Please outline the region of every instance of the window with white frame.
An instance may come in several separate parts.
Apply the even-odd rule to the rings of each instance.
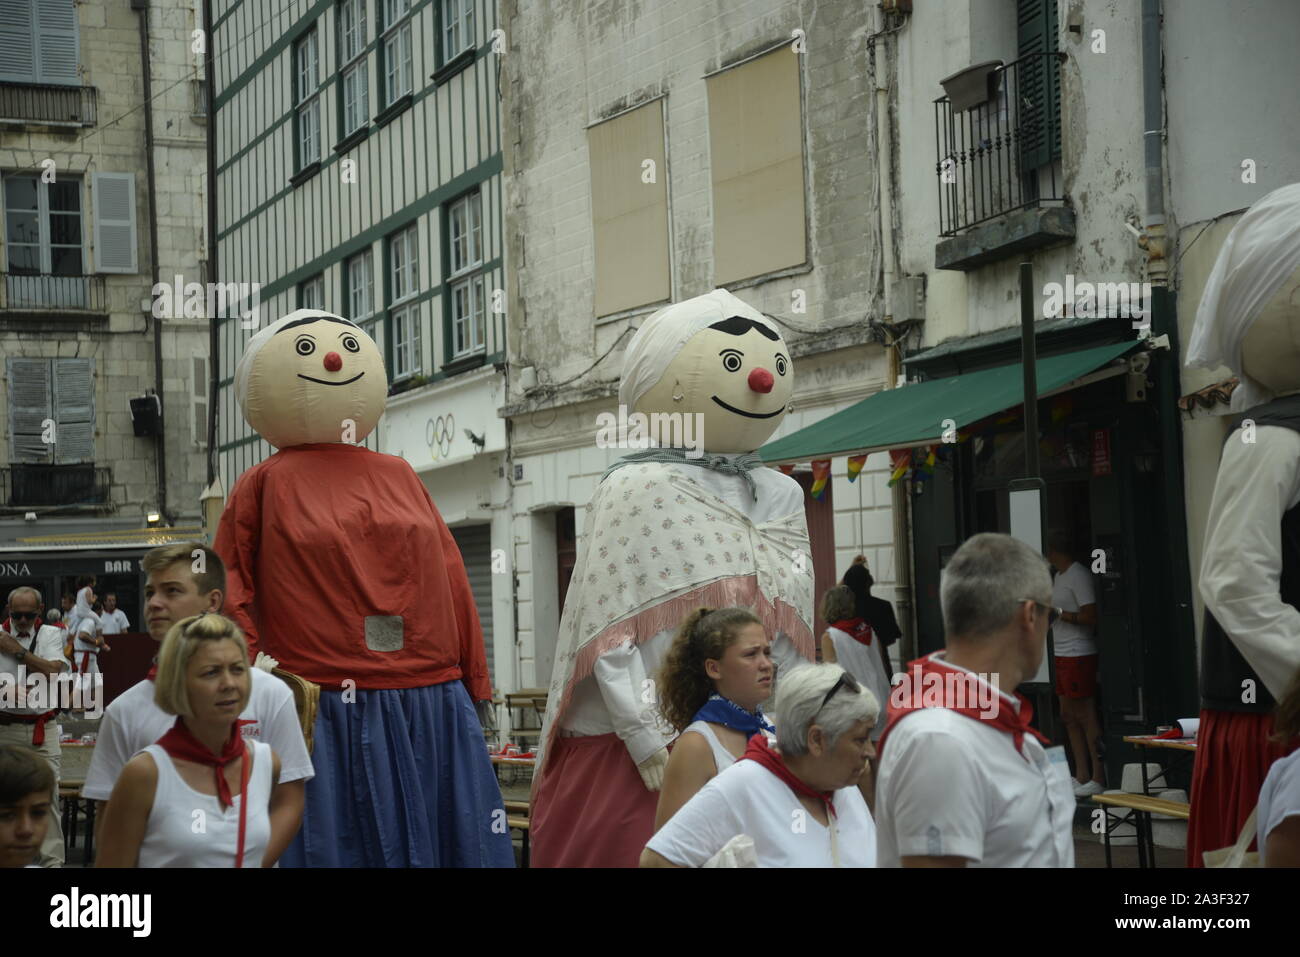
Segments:
[[[419,289],[417,226],[413,225],[389,237],[390,288],[391,292],[391,332],[393,339],[393,379],[397,380],[419,373],[421,369],[421,341],[419,320],[420,314],[419,303],[414,301]]]
[[[342,65],[341,76],[341,96],[343,120],[343,133],[345,137],[363,126],[369,118],[368,107],[368,66],[365,54],[366,44],[366,15],[365,0],[341,0],[338,9],[339,61]]]
[[[448,62],[466,50],[473,48],[475,39],[474,10],[475,0],[440,0],[442,5],[443,55],[444,62]]]
[[[412,69],[412,25],[410,15],[410,0],[382,0],[384,7],[382,48],[382,59],[384,70],[384,105],[388,106],[413,90]]]
[[[324,301],[324,283],[322,274],[300,283],[298,290],[298,308],[323,310],[325,306]]]
[[[316,27],[312,27],[294,46],[296,120],[297,130],[298,169],[302,169],[320,160],[321,129],[320,124],[318,34]]]
[[[348,290],[348,317],[359,326],[372,316],[374,308],[373,285],[373,271],[372,252],[368,249],[349,258],[346,263]]]
[[[450,286],[453,358],[471,354],[485,347],[485,286],[481,268],[483,263],[482,216],[481,193],[475,191],[452,203],[448,209],[448,238],[450,258]]]
[[[87,304],[86,263],[80,178],[60,175],[55,182],[46,182],[38,175],[5,175],[3,192],[6,288],[8,304],[13,306],[84,308]]]

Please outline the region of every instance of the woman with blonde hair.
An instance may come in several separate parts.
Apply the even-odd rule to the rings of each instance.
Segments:
[[[169,630],[160,649],[154,701],[164,711],[178,716],[171,730],[131,759],[122,770],[106,809],[97,867],[270,867],[275,862],[266,855],[268,846],[285,847],[293,835],[272,835],[273,820],[296,833],[302,816],[273,816],[278,803],[290,797],[279,785],[280,760],[268,744],[244,741],[238,720],[248,701],[251,683],[247,646],[239,628],[227,618],[211,613],[182,619]]]
[[[743,756],[750,737],[759,732],[775,732],[759,706],[772,695],[776,669],[771,657],[771,643],[759,619],[745,608],[734,607],[718,609],[699,608],[683,620],[660,673],[660,713],[680,735],[671,751],[656,811],[656,831],[707,782]]]

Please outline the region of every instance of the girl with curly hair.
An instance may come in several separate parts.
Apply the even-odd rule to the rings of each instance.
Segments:
[[[771,643],[759,619],[747,609],[734,607],[718,609],[699,608],[685,619],[675,637],[660,674],[660,713],[680,734],[672,750],[658,802],[655,825],[656,831],[712,778],[740,758],[753,734],[775,731],[759,706],[772,695],[776,671],[771,652]]]

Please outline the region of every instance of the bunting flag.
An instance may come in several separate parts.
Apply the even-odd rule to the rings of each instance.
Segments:
[[[824,494],[830,474],[831,464],[831,459],[822,459],[811,462],[813,477],[810,493],[813,499],[820,501]]]
[[[891,470],[891,475],[887,486],[892,487],[905,477],[911,465],[912,449],[890,450]]]
[[[918,451],[922,453],[914,457],[914,464],[912,476],[915,481],[923,481],[933,476],[936,459],[937,446],[931,446],[926,449]]]
[[[847,478],[850,483],[854,482],[863,468],[868,455],[861,455],[859,456],[849,457],[847,461]]]
[[[777,467],[780,472],[788,476],[792,476],[795,468],[795,464],[785,464],[777,466]]]

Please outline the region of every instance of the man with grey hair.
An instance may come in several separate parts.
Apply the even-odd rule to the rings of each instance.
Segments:
[[[57,722],[57,701],[44,697],[27,701],[28,676],[37,675],[44,679],[71,669],[63,655],[64,631],[56,627],[36,624],[43,609],[41,594],[36,589],[22,585],[9,594],[9,631],[0,632],[0,682],[9,687],[0,694],[0,705],[14,701],[15,707],[0,707],[0,745],[14,745],[38,751],[54,770],[55,790],[51,798],[51,821],[36,862],[45,867],[62,867],[65,860],[64,840],[58,806],[57,786],[61,767],[60,726]],[[44,687],[54,689],[53,681],[46,681]]]
[[[876,859],[875,827],[860,785],[869,759],[875,754],[869,733],[880,709],[874,695],[836,664],[800,665],[782,677],[773,714],[780,738],[774,747],[762,733],[752,736],[743,758],[714,777],[669,819],[647,844],[639,862],[642,867],[701,867],[741,835],[750,837],[759,867],[873,867]]]
[[[1044,748],[1046,741],[1030,724],[1033,711],[1028,699],[1006,693],[1035,674],[1045,655],[1047,631],[1060,612],[1050,605],[1052,586],[1045,559],[1031,548],[1007,535],[987,533],[973,536],[957,550],[941,573],[940,595],[946,635],[945,649],[911,663],[891,695],[888,724],[879,742],[881,757],[877,778],[878,866],[931,867],[1073,867],[1074,853],[1071,828],[1076,801],[1062,747]]]

